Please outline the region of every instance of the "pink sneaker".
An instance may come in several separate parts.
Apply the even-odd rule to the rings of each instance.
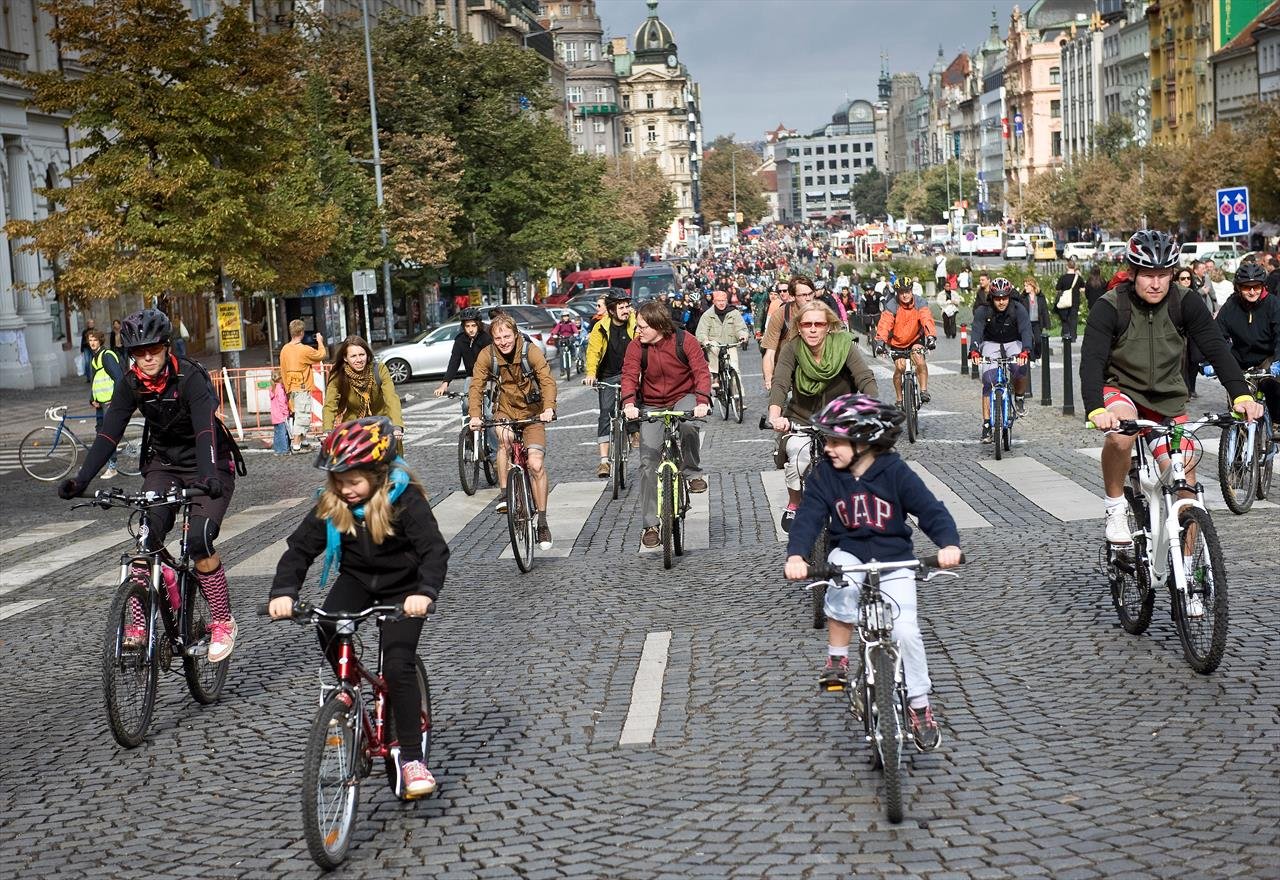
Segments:
[[[408,799],[415,799],[424,797],[433,793],[437,787],[437,783],[433,776],[422,761],[412,761],[403,765],[401,769],[404,797]]]
[[[233,617],[226,621],[213,621],[210,625],[210,643],[208,653],[208,658],[211,663],[222,662],[230,656],[234,648],[237,632],[237,625]]]
[[[146,630],[144,626],[133,624],[127,624],[124,628],[122,647],[126,649],[138,649],[144,647],[146,640]]]

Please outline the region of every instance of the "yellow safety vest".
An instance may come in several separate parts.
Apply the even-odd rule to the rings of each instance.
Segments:
[[[107,403],[112,399],[115,381],[104,367],[103,356],[109,354],[119,362],[118,355],[110,349],[104,347],[90,363],[93,370],[92,395],[93,400],[99,403]]]

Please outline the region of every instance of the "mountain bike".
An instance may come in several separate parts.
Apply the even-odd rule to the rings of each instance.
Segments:
[[[612,388],[615,392],[613,403],[610,413],[610,441],[609,462],[610,468],[612,497],[615,501],[626,487],[626,467],[629,459],[630,445],[626,430],[626,420],[622,413],[621,392],[621,385],[601,382],[597,382],[596,387]]]
[[[128,493],[119,488],[97,491],[91,501],[73,507],[131,508],[128,527],[136,548],[120,557],[120,582],[111,604],[100,660],[108,724],[115,741],[128,749],[142,743],[153,712],[160,670],[171,671],[174,657],[181,657],[183,673],[192,697],[200,704],[211,704],[220,698],[229,668],[229,659],[215,664],[208,661],[211,615],[187,548],[191,504],[203,492],[175,487],[166,493],[146,492]],[[149,534],[145,513],[148,509],[178,504],[182,518],[178,557],[163,547],[152,552],[145,549]]]
[[[671,569],[675,556],[684,555],[684,521],[691,504],[687,480],[683,474],[683,455],[679,428],[681,423],[694,418],[692,411],[674,410],[652,410],[640,417],[646,422],[662,422],[663,434],[660,459],[657,469],[657,510],[664,568]]]
[[[541,421],[537,418],[530,419],[486,421],[482,427],[486,429],[490,428],[507,427],[514,433],[510,446],[506,493],[508,527],[512,551],[521,572],[526,573],[532,569],[536,544],[537,514],[528,473],[527,450],[523,438],[524,429]]]
[[[1018,358],[1002,356],[997,358],[982,358],[981,363],[995,366],[995,374],[992,380],[988,400],[994,450],[996,460],[1001,460],[1003,452],[1011,451],[1011,437],[1014,423],[1018,417],[1012,394],[1011,383],[1011,368],[1018,364]]]
[[[1114,606],[1124,631],[1138,636],[1149,626],[1154,607],[1155,583],[1164,579],[1170,594],[1172,619],[1188,663],[1197,673],[1208,674],[1217,668],[1224,654],[1228,622],[1226,568],[1216,528],[1203,502],[1203,486],[1187,482],[1187,471],[1198,462],[1203,452],[1193,433],[1208,425],[1226,427],[1235,420],[1231,414],[1208,414],[1199,420],[1173,425],[1143,419],[1122,420],[1115,433],[1167,439],[1170,450],[1168,466],[1161,472],[1142,437],[1133,446],[1128,485],[1124,488],[1131,544],[1104,544],[1104,563]],[[1192,449],[1181,449],[1185,438]]]
[[[1229,509],[1235,514],[1244,514],[1251,508],[1255,500],[1266,500],[1270,488],[1277,451],[1280,447],[1272,438],[1274,426],[1259,385],[1259,381],[1271,375],[1265,370],[1246,370],[1245,375],[1251,394],[1263,404],[1263,418],[1247,423],[1236,421],[1222,429],[1217,459],[1218,478],[1222,494]]]
[[[496,463],[487,434],[483,429],[471,429],[464,415],[464,423],[459,434],[457,454],[460,482],[465,495],[473,496],[478,489],[480,471],[483,466],[485,479],[489,486],[496,485]],[[446,395],[451,398],[465,398],[466,394],[451,392]]]
[[[735,419],[737,423],[742,424],[744,416],[744,399],[741,380],[738,371],[732,367],[729,355],[731,346],[708,342],[707,349],[714,349],[717,358],[719,383],[712,393],[714,400],[719,404],[724,420]]]
[[[899,562],[876,562],[844,566],[810,565],[809,578],[827,581],[827,586],[847,574],[866,574],[860,585],[856,628],[860,666],[848,687],[828,688],[846,691],[851,715],[862,721],[865,741],[871,746],[871,765],[882,771],[885,792],[884,801],[887,818],[895,824],[903,820],[901,764],[904,743],[910,738],[908,720],[908,698],[901,652],[893,634],[893,623],[897,615],[897,607],[880,590],[882,572],[937,569],[937,555],[928,558]],[[958,577],[954,572],[930,571],[922,580],[927,581],[941,574]]]
[[[36,427],[24,436],[19,447],[19,462],[24,471],[35,479],[48,482],[62,479],[77,465],[81,451],[88,446],[78,437],[68,422],[77,421],[97,422],[95,412],[84,415],[69,415],[67,405],[49,407],[45,412],[45,418],[58,424]],[[116,469],[126,476],[138,476],[141,472],[141,457],[144,433],[143,423],[134,421],[128,424],[115,452]]]
[[[371,672],[362,662],[363,646],[356,633],[360,624],[372,618],[381,623],[401,617],[402,606],[378,605],[355,612],[328,612],[304,602],[296,602],[291,619],[302,625],[332,623],[337,684],[328,684],[328,661],[321,668],[320,708],[310,728],[304,755],[301,806],[305,839],[314,862],[329,871],[344,862],[355,832],[360,783],[371,774],[374,759],[382,759],[390,789],[396,798],[408,802],[402,785],[400,747],[382,668],[381,630],[376,665]],[[414,658],[420,695],[420,729],[423,764],[429,761],[433,725],[430,685],[422,659]],[[260,605],[257,613],[266,616],[268,605]]]
[[[919,349],[923,356],[924,347],[922,343],[907,349],[887,349],[891,360],[905,360],[905,366],[902,378],[902,407],[906,416],[905,423],[909,442],[914,443],[919,435],[919,411],[923,403],[919,387],[916,367],[911,356],[912,352]]]

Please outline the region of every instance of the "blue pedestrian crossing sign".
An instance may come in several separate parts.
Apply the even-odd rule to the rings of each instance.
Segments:
[[[1251,230],[1249,211],[1248,187],[1234,187],[1230,188],[1218,189],[1216,198],[1218,231],[1219,237],[1247,235]]]

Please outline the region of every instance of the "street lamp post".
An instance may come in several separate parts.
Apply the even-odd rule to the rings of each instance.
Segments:
[[[364,44],[365,49],[371,123],[372,144],[375,185],[376,204],[381,215],[383,209],[384,199],[380,153],[380,146],[368,11],[368,0],[361,0]],[[384,254],[382,266],[387,343],[394,344],[394,314],[391,285],[390,263],[386,256],[388,244],[388,234],[384,220],[380,225],[380,239]],[[372,327],[368,327],[368,332],[372,338]]]

